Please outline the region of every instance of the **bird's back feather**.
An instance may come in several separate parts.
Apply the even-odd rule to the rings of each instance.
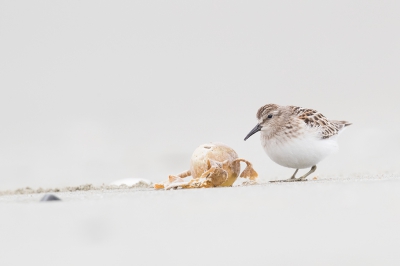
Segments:
[[[309,127],[318,129],[322,139],[326,139],[336,135],[345,127],[352,124],[346,121],[329,120],[323,115],[319,112],[315,110],[293,106],[289,106],[292,108],[292,112]]]

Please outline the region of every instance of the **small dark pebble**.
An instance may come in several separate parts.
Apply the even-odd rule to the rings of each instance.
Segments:
[[[40,201],[60,201],[61,199],[51,194],[45,194],[41,199]]]

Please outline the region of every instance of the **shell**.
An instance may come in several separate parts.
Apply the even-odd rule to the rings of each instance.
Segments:
[[[245,162],[247,166],[240,176],[244,178],[248,178],[253,182],[258,176],[257,172],[253,169],[252,164],[246,160],[239,158],[237,154],[233,149],[226,145],[221,143],[207,143],[196,148],[192,155],[189,170],[178,175],[170,175],[168,181],[161,183],[157,183],[153,186],[157,189],[186,188],[193,188],[224,187],[231,186],[236,180],[240,172],[240,162]],[[191,175],[193,180],[187,181],[184,178]]]
[[[199,178],[208,170],[211,168],[209,164],[215,163],[217,162],[221,163],[221,167],[227,172],[228,176],[227,180],[219,186],[231,186],[236,180],[240,173],[240,165],[239,161],[235,161],[238,157],[237,153],[233,149],[226,145],[221,143],[210,143],[201,145],[195,150],[191,158],[191,163],[190,167],[191,175],[194,179]],[[215,167],[219,167],[218,163]]]

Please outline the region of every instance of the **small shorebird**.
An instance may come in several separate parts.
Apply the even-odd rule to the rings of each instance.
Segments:
[[[316,164],[333,152],[338,149],[337,140],[338,135],[351,123],[345,121],[329,120],[318,111],[294,106],[281,106],[274,104],[266,104],[259,109],[257,113],[258,124],[251,130],[244,140],[246,140],[256,132],[261,131],[261,143],[268,156],[276,163],[283,166],[296,169],[291,178],[284,180],[279,180],[279,182],[306,181],[307,177],[316,170]],[[311,167],[310,171],[297,179],[295,176],[299,169],[309,168]]]

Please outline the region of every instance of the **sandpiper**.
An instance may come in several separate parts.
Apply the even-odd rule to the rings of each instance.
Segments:
[[[294,173],[289,179],[283,180],[277,180],[279,182],[306,181],[307,177],[316,170],[316,165],[327,156],[338,149],[337,140],[338,135],[351,123],[345,121],[329,120],[323,115],[316,110],[292,106],[281,106],[274,104],[267,104],[258,109],[257,115],[258,123],[243,140],[246,140],[256,132],[261,131],[261,143],[268,156],[276,163],[283,166],[296,169]],[[297,179],[295,176],[299,169],[309,168],[311,167],[310,171]]]

